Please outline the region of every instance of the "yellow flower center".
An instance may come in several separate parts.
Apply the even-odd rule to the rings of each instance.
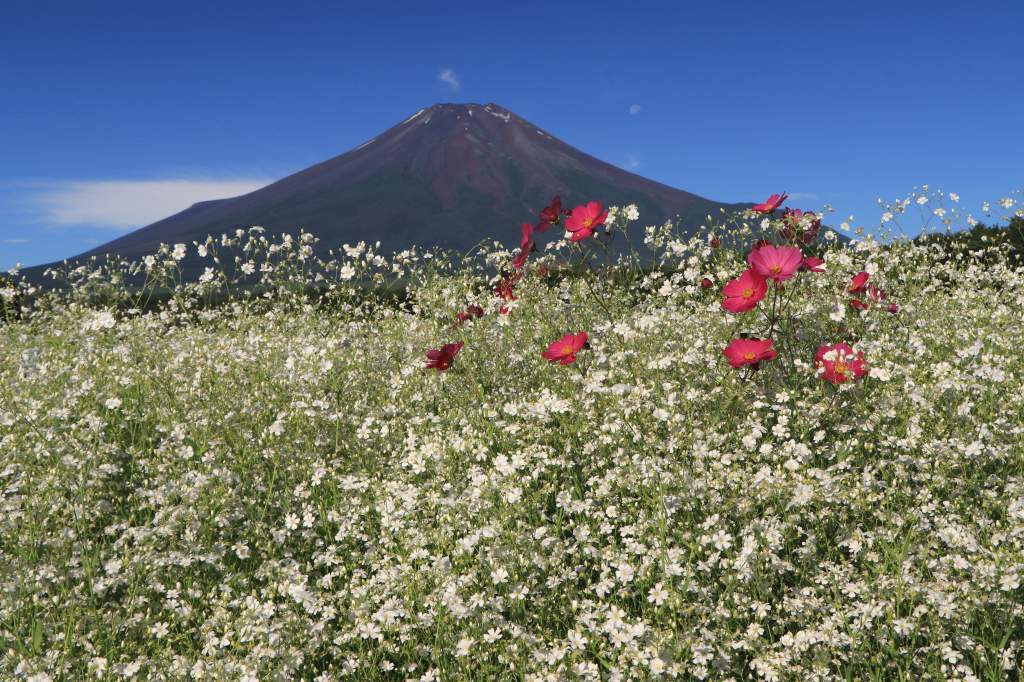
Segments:
[[[742,297],[746,299],[748,299],[752,297],[754,293],[754,291],[750,286],[742,291]]]
[[[774,265],[770,266],[769,271],[773,274],[779,274],[782,270],[782,269],[781,265],[777,264],[772,264]]]
[[[567,356],[572,355],[574,351],[572,344],[566,344],[562,350],[562,355]]]
[[[834,372],[840,375],[844,375],[848,372],[848,367],[845,362],[840,360],[834,363]]]
[[[752,352],[753,351],[749,351],[744,354],[744,358],[749,361],[754,360],[756,357],[756,353]]]
[[[583,227],[586,228],[590,228],[593,222],[593,218],[588,217],[583,220]]]

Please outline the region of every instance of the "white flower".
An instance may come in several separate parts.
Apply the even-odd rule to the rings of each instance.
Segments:
[[[105,401],[104,406],[109,410],[116,410],[122,405],[122,401],[118,398],[114,397],[115,398],[110,398]]]
[[[178,261],[182,260],[186,254],[186,245],[182,243],[176,243],[174,247],[172,254],[173,260]]]
[[[664,588],[662,583],[658,581],[651,589],[648,594],[647,600],[657,606],[661,606],[666,600],[668,596],[668,592]]]

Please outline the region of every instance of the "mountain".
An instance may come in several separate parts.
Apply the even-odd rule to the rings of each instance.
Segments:
[[[596,198],[606,205],[638,204],[642,225],[659,224],[678,215],[690,226],[725,205],[649,180],[583,153],[513,113],[495,104],[438,104],[419,111],[359,147],[243,196],[199,203],[183,211],[100,246],[72,260],[113,252],[133,260],[155,251],[160,244],[186,243],[253,225],[261,225],[271,234],[306,230],[320,238],[320,253],[347,243],[380,241],[384,254],[412,246],[452,248],[464,252],[486,239],[498,239],[510,244],[517,242],[520,222],[537,220],[537,212],[557,193],[568,207]]]

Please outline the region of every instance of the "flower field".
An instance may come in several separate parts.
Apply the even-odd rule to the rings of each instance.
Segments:
[[[73,286],[42,295],[6,288],[0,338],[0,675],[3,679],[408,680],[877,680],[1016,680],[1024,662],[1024,274],[998,247],[970,253],[906,239],[837,239],[814,213],[783,209],[783,194],[736,216],[719,216],[687,237],[667,225],[642,229],[636,209],[551,205],[522,227],[520,249],[487,248],[460,263],[431,253],[380,254],[364,243],[320,260],[312,237],[271,239],[257,228],[168,249],[137,264],[108,263],[63,273]],[[934,195],[920,194],[889,207],[886,216],[947,215]],[[209,265],[195,281],[182,282],[178,263],[191,252]],[[625,239],[655,255],[641,262],[620,246]]]

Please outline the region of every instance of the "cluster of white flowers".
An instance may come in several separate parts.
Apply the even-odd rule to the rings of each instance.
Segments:
[[[549,278],[557,253],[538,255],[516,286],[516,303],[500,314],[487,254],[456,267],[438,255],[410,251],[386,260],[374,244],[349,245],[316,268],[312,236],[270,241],[259,228],[166,249],[132,271],[139,276],[172,278],[193,252],[204,259],[193,283],[170,280],[171,297],[152,305],[128,288],[105,310],[95,310],[96,277],[83,270],[74,275],[83,286],[56,293],[29,318],[0,325],[0,535],[0,622],[12,638],[0,656],[0,676],[13,679],[608,680],[661,679],[1003,679],[1017,675],[1024,660],[1024,353],[1024,270],[987,255],[953,258],[926,243],[832,242],[822,255],[827,267],[787,285],[800,338],[852,342],[871,368],[867,378],[838,390],[817,378],[814,357],[792,357],[775,383],[743,379],[720,356],[736,325],[719,305],[721,283],[742,267],[742,255],[724,246],[753,240],[756,225],[711,225],[686,237],[664,226],[646,230],[662,269],[623,269],[616,280],[595,273]],[[846,285],[862,269],[902,307],[849,308]],[[591,342],[572,366],[551,365],[539,356],[553,339],[586,329]],[[459,339],[466,345],[446,372],[424,369],[425,351]],[[247,285],[257,292],[212,304],[212,287]],[[929,194],[887,208],[894,217],[919,204],[936,217]],[[455,315],[472,303],[485,314],[454,325]],[[615,220],[636,221],[636,207],[626,207]]]

